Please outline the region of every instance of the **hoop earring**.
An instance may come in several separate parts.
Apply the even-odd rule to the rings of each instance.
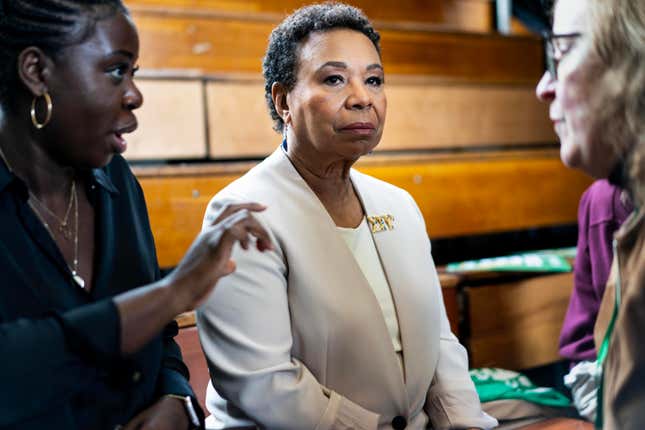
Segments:
[[[32,123],[36,129],[41,129],[49,123],[51,119],[53,106],[51,97],[46,91],[42,96],[44,99],[47,107],[46,116],[44,122],[40,123],[38,122],[36,114],[36,101],[41,96],[35,96],[32,100],[30,112],[31,119]]]

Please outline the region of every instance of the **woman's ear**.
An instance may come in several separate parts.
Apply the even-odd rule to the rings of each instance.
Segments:
[[[18,56],[18,73],[19,77],[22,82],[34,96],[39,96],[48,91],[47,81],[53,67],[53,62],[41,49],[32,46],[24,49]]]
[[[291,120],[291,116],[288,103],[288,92],[286,88],[281,84],[277,82],[273,82],[271,89],[272,99],[276,110],[278,114],[282,119],[285,124],[289,124]]]

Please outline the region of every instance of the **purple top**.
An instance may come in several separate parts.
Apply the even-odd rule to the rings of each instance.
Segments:
[[[561,356],[574,362],[597,359],[594,343],[593,330],[608,277],[613,257],[612,244],[614,233],[631,213],[633,209],[630,203],[621,199],[621,189],[611,184],[606,180],[598,180],[587,189],[581,198],[578,211],[578,222],[579,230],[574,273],[574,287],[560,336],[559,345]]]

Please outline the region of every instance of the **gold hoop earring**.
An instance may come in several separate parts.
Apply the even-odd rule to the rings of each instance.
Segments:
[[[51,119],[53,106],[51,97],[46,91],[42,96],[44,99],[47,107],[46,116],[44,122],[40,123],[38,122],[36,114],[36,102],[39,96],[35,96],[32,100],[30,114],[32,123],[36,129],[41,129],[49,123]]]

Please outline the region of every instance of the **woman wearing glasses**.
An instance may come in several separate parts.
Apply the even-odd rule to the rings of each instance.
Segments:
[[[545,74],[537,88],[538,98],[550,102],[550,116],[561,142],[561,158],[566,165],[580,169],[597,178],[608,178],[611,183],[626,190],[636,210],[615,235],[614,262],[599,310],[594,336],[598,355],[597,363],[602,370],[602,387],[599,391],[597,421],[600,428],[639,429],[645,425],[645,388],[642,383],[645,373],[645,350],[639,333],[645,326],[645,236],[645,218],[642,206],[645,196],[645,76],[645,3],[627,0],[592,0],[578,1],[560,0],[555,8],[553,34],[548,37],[550,71]],[[595,301],[601,297],[596,291]]]
[[[594,327],[609,274],[613,258],[612,243],[614,234],[633,211],[633,206],[627,192],[613,181],[599,179],[582,195],[578,211],[578,249],[574,272],[574,287],[561,332],[559,343],[560,355],[571,362],[572,370],[565,380],[572,391],[573,397],[580,414],[591,421],[595,420],[597,382],[591,375],[598,373],[596,364],[597,354],[593,337]],[[542,101],[552,101],[550,114],[561,141],[562,161],[570,167],[577,167],[580,148],[576,139],[569,139],[560,101],[556,96],[557,63],[573,49],[586,25],[588,5],[586,1],[577,2],[560,1],[554,13],[554,32],[545,34],[548,69],[537,88],[537,95]]]

